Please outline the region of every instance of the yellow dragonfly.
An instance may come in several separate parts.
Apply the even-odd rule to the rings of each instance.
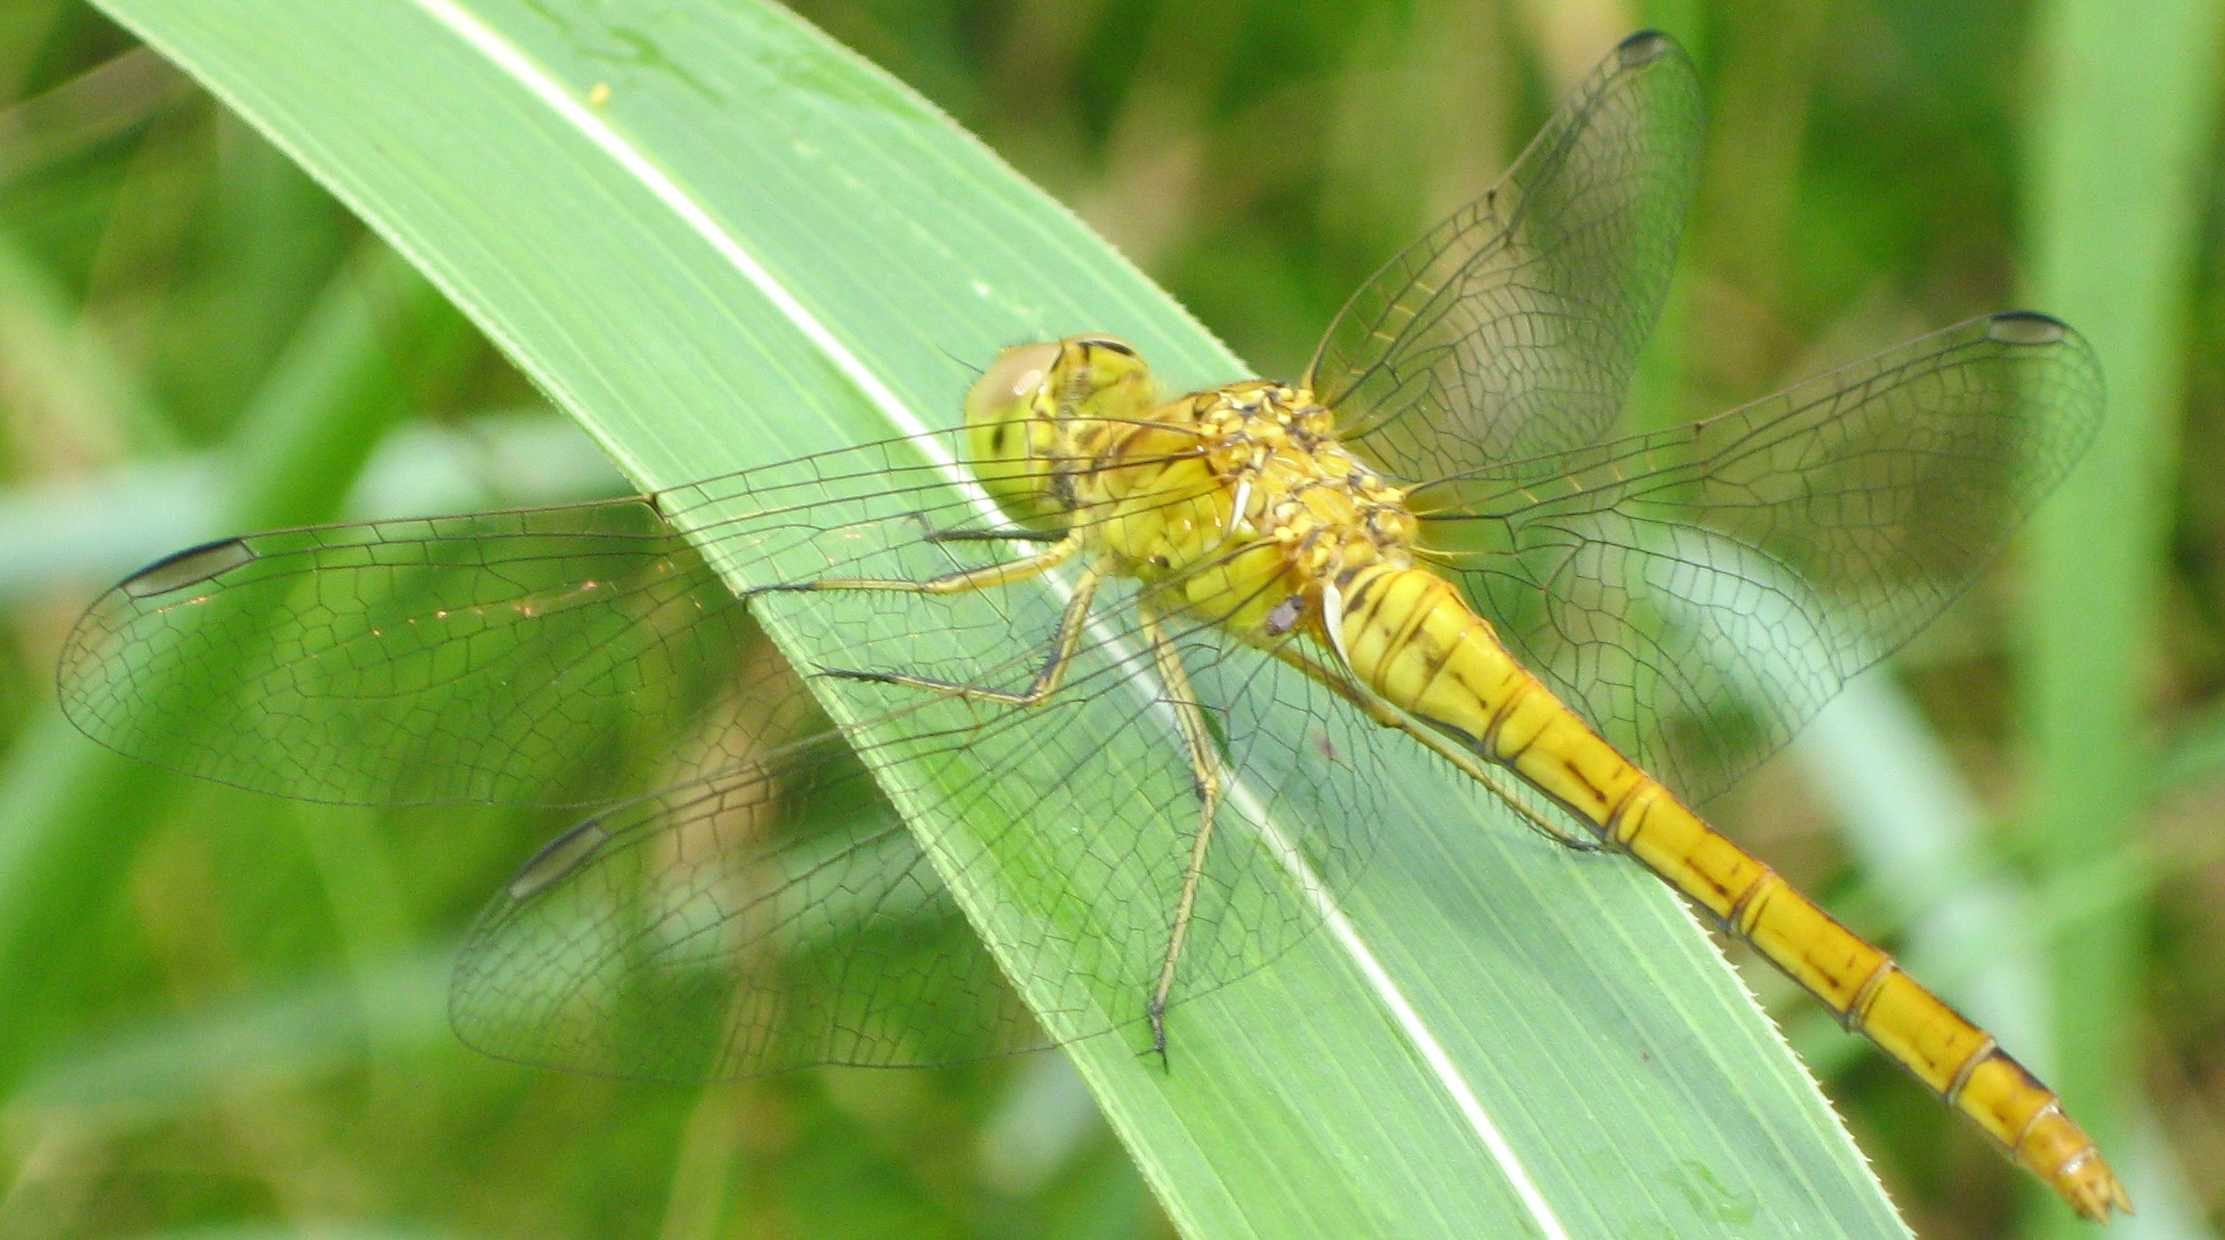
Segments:
[[[1241,382],[1165,401],[1135,348],[1105,334],[1009,348],[978,377],[954,431],[862,446],[612,502],[249,534],[181,552],[134,574],[91,606],[70,637],[58,676],[67,715],[98,742],[194,775],[302,799],[354,803],[519,802],[600,807],[526,863],[480,918],[458,970],[451,1006],[464,1039],[502,1057],[612,1074],[700,1080],[820,1063],[937,1062],[1041,1040],[984,955],[931,931],[953,898],[939,875],[996,859],[1040,878],[1005,962],[1082,1007],[1130,1013],[1164,1054],[1168,1005],[1256,970],[1311,928],[1307,913],[1263,894],[1288,881],[1287,848],[1332,888],[1361,868],[1383,744],[1419,743],[1474,780],[1507,818],[1562,844],[1631,855],[1827,1005],[2093,1220],[2131,1204],[2107,1162],[2052,1093],[1982,1031],[1694,813],[1955,597],[2092,438],[2104,403],[2097,361],[2068,326],[2028,311],[1974,318],[1689,427],[1626,437],[1610,433],[1668,282],[1699,155],[1699,88],[1681,48],[1652,32],[1630,37],[1571,95],[1500,182],[1382,267],[1343,307],[1297,383]],[[1009,825],[930,863],[899,815],[927,810]],[[1322,835],[1276,844],[1256,828],[1288,807]],[[760,620],[788,637],[781,654],[752,637]],[[1099,899],[1118,877],[1151,898]]]

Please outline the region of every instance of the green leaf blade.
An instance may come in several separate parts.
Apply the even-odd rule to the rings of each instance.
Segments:
[[[671,4],[629,26],[583,5],[346,0],[275,21],[249,0],[180,5],[114,0],[105,7],[203,79],[371,221],[611,451],[632,479],[650,488],[954,420],[968,374],[950,358],[985,359],[1004,344],[1092,329],[1128,336],[1179,386],[1234,377],[1239,364],[1162,293],[933,109],[782,12],[754,5]],[[1899,1223],[1812,1086],[1674,897],[1624,861],[1557,854],[1489,812],[1484,797],[1414,753],[1395,753],[1374,863],[1318,930],[1258,976],[1175,1008],[1167,1072],[1122,1033],[1073,1043],[1070,1052],[1168,1210],[1189,1234],[1325,1232],[1515,1234],[1900,1234]],[[999,949],[995,891],[962,892]]]

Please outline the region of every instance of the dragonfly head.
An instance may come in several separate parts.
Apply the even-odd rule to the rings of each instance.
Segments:
[[[1061,473],[1079,467],[1105,448],[1108,429],[1145,418],[1156,398],[1148,368],[1131,345],[1111,336],[1089,335],[1007,348],[973,385],[966,403],[969,457],[976,475],[1006,514],[1028,529],[1058,529],[1067,522],[1071,502],[1062,492]]]

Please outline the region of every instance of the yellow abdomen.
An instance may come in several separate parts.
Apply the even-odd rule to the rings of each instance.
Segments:
[[[1899,969],[1887,953],[1852,933],[1768,867],[1719,833],[1605,741],[1509,654],[1450,584],[1423,569],[1380,566],[1350,574],[1338,639],[1354,676],[1388,703],[1454,735],[1481,757],[1506,766],[1587,823],[1604,843],[1630,853],[1836,1012],[1850,1030],[1861,1032],[1950,1104],[1971,1117],[2016,1160],[2048,1182],[2087,1218],[2098,1219],[2131,1202],[2088,1135],[2062,1112],[2058,1098],[1984,1032]]]

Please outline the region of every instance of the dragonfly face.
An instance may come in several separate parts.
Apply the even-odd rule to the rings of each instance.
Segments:
[[[1002,352],[970,389],[966,403],[967,440],[973,471],[1006,514],[1023,528],[1041,531],[1057,528],[1073,505],[1067,473],[1095,454],[1107,428],[1142,418],[1155,402],[1155,387],[1148,368],[1132,347],[1114,337],[1095,335],[1016,346]]]

